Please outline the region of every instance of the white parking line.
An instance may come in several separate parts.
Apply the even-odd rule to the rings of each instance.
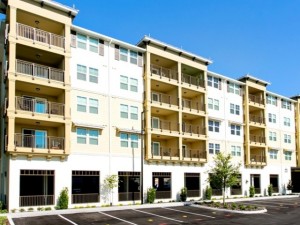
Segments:
[[[79,225],[77,224],[72,221],[61,215],[58,215],[58,216],[67,221],[74,225]]]
[[[159,217],[170,220],[175,221],[181,223],[185,222],[183,221],[178,220],[163,216],[155,214],[150,213],[135,209],[132,209],[133,211],[137,211],[145,214],[152,215],[158,217]]]
[[[271,205],[261,204],[257,204],[250,202],[252,203],[244,202],[242,203],[245,205],[254,205],[267,207],[271,207],[278,208],[278,207],[283,208],[288,208],[290,207],[277,206]]]
[[[107,214],[103,212],[97,212],[99,213],[112,218],[125,222],[133,225],[138,225],[129,221],[124,220],[120,218]]]
[[[184,213],[188,214],[197,215],[210,218],[216,218],[214,217],[202,214],[195,213],[186,211],[178,210],[170,208],[163,208],[166,209],[171,210]]]

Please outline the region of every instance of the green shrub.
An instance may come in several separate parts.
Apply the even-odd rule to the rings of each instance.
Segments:
[[[219,208],[221,204],[220,202],[214,202],[213,205],[214,207]]]
[[[156,189],[154,188],[148,188],[147,193],[147,202],[150,203],[154,203],[156,196]]]
[[[7,217],[5,216],[1,216],[0,219],[0,225],[4,225],[8,224]]]
[[[18,211],[23,212],[26,210],[23,208],[22,208]]]
[[[50,207],[45,207],[45,211],[49,211],[53,209]]]
[[[38,207],[37,210],[40,211],[44,211],[44,208],[42,207]]]
[[[69,198],[68,193],[68,188],[65,187],[60,193],[60,195],[59,195],[57,204],[56,209],[68,209]]]
[[[273,187],[271,183],[268,187],[268,195],[271,196],[272,196],[273,192]]]
[[[229,208],[229,207],[228,203],[224,203],[223,208],[225,209]]]
[[[34,209],[32,208],[28,208],[27,212],[28,211],[31,212],[29,211],[34,211]]]
[[[211,200],[212,194],[212,188],[207,186],[206,190],[205,191],[205,199],[210,200]]]
[[[237,204],[236,203],[232,203],[231,206],[232,211],[233,210],[237,209]]]
[[[250,186],[249,191],[249,195],[250,197],[254,197],[255,193],[255,189],[254,186]]]
[[[239,209],[241,210],[245,210],[246,208],[246,206],[244,205],[239,205]]]
[[[180,196],[180,200],[183,202],[185,202],[187,198],[187,189],[188,188],[184,187],[182,189],[181,187]]]

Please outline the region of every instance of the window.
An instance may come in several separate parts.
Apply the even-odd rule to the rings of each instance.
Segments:
[[[218,154],[220,151],[220,144],[209,143],[209,154]]]
[[[268,116],[269,118],[269,122],[272,123],[276,123],[276,115],[271,113],[269,113]]]
[[[287,151],[284,152],[285,158],[285,160],[291,161],[292,157],[292,152],[288,151]]]
[[[120,78],[120,89],[127,90],[128,90],[128,77],[126,76],[121,75]]]
[[[120,47],[120,60],[127,62],[128,60],[128,50],[124,48]]]
[[[94,38],[91,38],[90,36],[89,41],[89,50],[92,52],[98,53],[98,44],[99,40]]]
[[[94,114],[98,114],[98,101],[99,100],[90,98],[89,101],[89,112]]]
[[[231,155],[234,156],[241,156],[241,147],[239,146],[231,146]]]
[[[220,82],[219,78],[214,77],[210,76],[207,76],[208,82],[207,80],[207,85],[218,89],[221,89]]]
[[[77,137],[77,143],[82,144],[86,144],[87,134],[87,130],[83,128],[78,128],[76,129]]]
[[[290,119],[291,118],[284,117],[284,126],[291,126]]]
[[[121,143],[121,147],[128,147],[128,137],[129,135],[125,133],[120,133]]]
[[[220,122],[216,121],[209,120],[209,131],[215,132],[219,132]]]
[[[240,88],[241,90],[240,85],[232,83],[229,83],[228,86],[228,91],[229,93],[233,93],[239,95],[240,95]]]
[[[130,63],[137,65],[135,64],[137,64],[137,60],[138,56],[137,52],[131,51],[130,52]]]
[[[85,49],[87,48],[87,36],[81,34],[77,34],[77,44],[78,48]]]
[[[276,132],[273,132],[269,131],[269,140],[272,141],[277,141],[277,136]]]
[[[275,150],[271,149],[273,150],[269,150],[269,155],[270,159],[277,159],[278,152],[279,151]]]
[[[240,136],[241,134],[241,126],[239,125],[231,124],[231,134],[234,135]]]
[[[98,145],[98,137],[99,133],[98,130],[89,130],[89,144],[94,145]]]
[[[89,68],[89,81],[93,83],[98,83],[98,69],[93,68]]]
[[[267,97],[267,104],[269,104],[277,106],[277,97],[269,95]]]
[[[284,135],[284,143],[286,143],[290,144],[291,142],[291,135],[285,134]]]
[[[160,142],[152,142],[151,144],[152,154],[155,156],[159,156],[160,154]]]
[[[288,101],[284,99],[283,98],[281,104],[282,102],[282,108],[286,109],[291,110],[291,102]]]
[[[231,114],[240,115],[240,107],[241,106],[237,105],[230,103],[230,112]]]
[[[137,120],[138,118],[138,107],[132,106],[130,108],[130,118],[134,120]]]
[[[152,128],[154,128],[159,129],[160,127],[160,122],[159,118],[156,117],[152,117]]]
[[[77,64],[77,79],[80,80],[86,81],[86,78],[87,70],[86,66],[81,65]]]
[[[138,148],[138,135],[136,134],[132,134],[130,135],[131,143],[131,148]]]
[[[80,112],[86,112],[87,98],[85,97],[77,96],[77,111]]]
[[[135,92],[139,91],[138,90],[138,80],[133,78],[130,78],[130,91]]]
[[[208,108],[210,109],[219,110],[219,100],[210,98],[208,98]]]
[[[128,105],[121,104],[120,108],[120,112],[121,118],[128,118]]]

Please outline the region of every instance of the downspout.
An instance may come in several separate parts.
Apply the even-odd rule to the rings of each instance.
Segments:
[[[110,115],[111,107],[111,95],[110,84],[111,86],[110,79],[110,69],[111,71],[110,64],[110,49],[112,41],[112,39],[111,38],[108,44],[108,124],[109,140],[109,144],[108,149],[109,147],[109,175],[111,175],[111,113]]]

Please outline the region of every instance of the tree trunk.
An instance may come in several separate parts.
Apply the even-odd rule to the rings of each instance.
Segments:
[[[226,188],[224,184],[223,186],[223,207],[225,204],[225,188]]]

